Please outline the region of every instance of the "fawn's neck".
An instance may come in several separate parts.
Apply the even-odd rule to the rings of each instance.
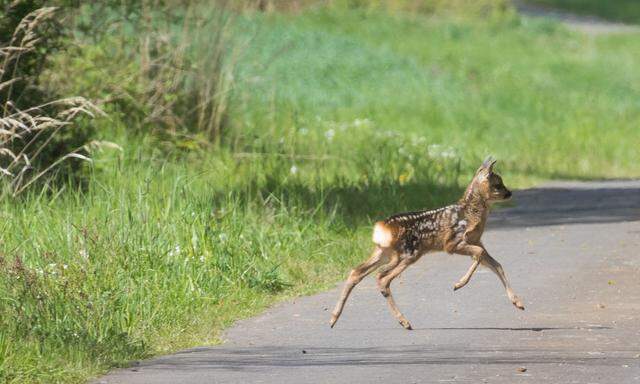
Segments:
[[[475,226],[479,224],[483,227],[488,215],[489,209],[489,205],[485,199],[475,187],[475,183],[473,181],[467,188],[462,198],[459,203],[463,209],[465,218],[471,226]]]

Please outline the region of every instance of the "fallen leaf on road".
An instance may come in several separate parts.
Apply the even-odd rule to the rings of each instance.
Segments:
[[[519,372],[523,373],[527,371],[527,368],[523,367],[520,367],[516,370]]]

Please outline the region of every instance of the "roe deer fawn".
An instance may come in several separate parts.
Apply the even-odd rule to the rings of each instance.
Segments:
[[[508,297],[517,308],[524,310],[522,302],[514,293],[499,262],[492,258],[483,246],[481,240],[491,203],[509,199],[512,194],[504,185],[501,176],[493,171],[496,160],[488,158],[476,172],[474,178],[468,186],[462,198],[455,204],[438,209],[397,214],[375,224],[372,236],[375,248],[369,259],[352,270],[347,280],[339,300],[332,314],[330,325],[334,326],[341,314],[345,303],[353,288],[366,276],[378,268],[382,267],[377,276],[377,283],[382,295],[386,298],[391,311],[405,329],[412,329],[410,324],[397,307],[391,294],[390,285],[393,280],[423,255],[429,252],[442,251],[471,256],[473,261],[468,271],[454,286],[454,291],[466,285],[480,264],[486,266],[498,276],[505,288]]]

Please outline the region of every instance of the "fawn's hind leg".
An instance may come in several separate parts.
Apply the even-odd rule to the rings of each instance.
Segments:
[[[333,328],[341,314],[346,301],[354,287],[365,277],[376,269],[382,262],[383,256],[385,256],[387,249],[376,247],[369,259],[352,270],[344,286],[341,296],[332,313],[332,317],[330,321],[330,326]]]
[[[377,285],[379,290],[383,296],[388,301],[394,315],[396,311],[398,311],[397,307],[391,297],[391,301],[389,301],[390,293],[390,289],[384,286],[384,280],[395,268],[399,264],[400,260],[400,255],[395,251],[391,256],[389,262],[385,265],[381,267],[379,272],[376,278],[377,280]]]
[[[384,277],[388,275],[398,264],[400,261],[400,257],[398,253],[397,252],[393,252],[390,256],[388,262],[380,268],[377,278],[378,287],[381,289],[382,287],[380,283]]]
[[[407,257],[401,261],[392,269],[384,274],[383,276],[378,276],[378,285],[382,294],[387,300],[390,309],[392,313],[398,320],[403,327],[408,330],[412,329],[411,325],[398,308],[393,298],[390,287],[391,282],[398,276],[408,267],[416,261],[417,261],[418,257]]]

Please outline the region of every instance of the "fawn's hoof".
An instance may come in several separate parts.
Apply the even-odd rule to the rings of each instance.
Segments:
[[[399,320],[400,324],[407,330],[412,330],[412,327],[408,320]]]
[[[332,317],[330,321],[330,327],[333,328],[338,319],[338,316],[334,315],[332,315]]]
[[[521,300],[522,299],[516,298],[517,299],[513,300],[513,303],[515,307],[521,310],[525,310],[525,308]]]
[[[464,287],[465,284],[459,282],[454,285],[453,290],[454,292],[463,287]]]

